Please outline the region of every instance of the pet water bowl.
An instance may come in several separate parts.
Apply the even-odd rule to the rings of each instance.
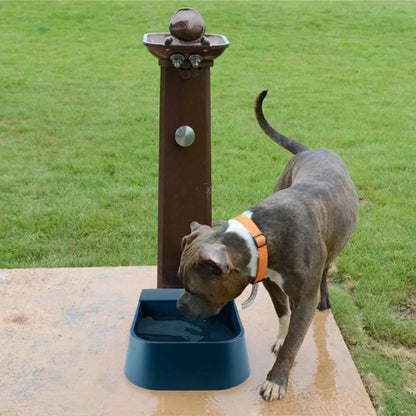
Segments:
[[[231,388],[245,381],[249,375],[249,367],[244,332],[234,300],[225,305],[217,316],[204,320],[188,320],[176,309],[176,303],[184,289],[144,289],[141,294],[131,329],[125,365],[125,375],[134,384],[148,389],[159,390],[217,390]]]

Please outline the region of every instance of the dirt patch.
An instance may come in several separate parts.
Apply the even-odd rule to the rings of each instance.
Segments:
[[[409,320],[416,320],[416,292],[412,292],[414,293],[411,293],[406,303],[400,306],[400,315],[402,319]]]
[[[5,317],[3,320],[5,323],[9,323],[21,325],[25,325],[29,322],[29,318],[25,315],[20,313],[18,314],[16,314]]]

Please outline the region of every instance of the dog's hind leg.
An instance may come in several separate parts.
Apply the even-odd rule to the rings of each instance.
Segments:
[[[291,311],[288,297],[279,286],[278,284],[268,278],[263,279],[263,284],[270,296],[279,319],[279,327],[276,341],[272,347],[272,351],[277,355],[286,337],[288,331],[290,319]]]
[[[322,278],[320,286],[320,301],[318,305],[318,310],[322,311],[331,308],[331,305],[327,283],[328,270],[330,269],[332,265],[328,266],[323,272]]]

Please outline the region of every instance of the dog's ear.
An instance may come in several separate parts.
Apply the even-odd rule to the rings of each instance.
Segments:
[[[201,226],[198,222],[194,221],[190,224],[191,233],[192,232],[193,232],[199,229]]]
[[[200,259],[204,261],[208,261],[212,263],[220,269],[222,277],[223,276],[227,275],[231,267],[230,266],[225,245],[216,243],[210,244],[205,244],[201,247],[200,254]]]
[[[194,241],[198,235],[197,233],[192,233],[188,235],[183,237],[182,239],[181,246],[182,251],[183,251],[186,245],[192,243],[193,239]]]
[[[190,234],[183,237],[182,240],[181,246],[182,250],[184,249],[186,245],[191,243],[194,239],[195,240],[198,235],[198,232],[195,231],[198,231],[201,227],[201,225],[197,222],[195,221],[190,224],[191,233]]]

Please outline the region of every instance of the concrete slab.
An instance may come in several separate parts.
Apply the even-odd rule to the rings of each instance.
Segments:
[[[252,415],[357,415],[370,416],[376,414],[330,311],[317,313],[291,373],[288,396],[284,401],[264,402],[257,392],[274,360],[270,348],[275,338],[278,324],[271,303],[265,290],[261,288],[255,303],[240,314],[245,329],[252,375],[242,385],[223,391],[151,391],[134,386],[124,376],[123,370],[130,326],[132,322],[141,290],[156,287],[156,267],[123,267],[114,268],[50,269],[0,270],[0,412],[1,416],[118,415],[211,415],[215,416]]]

